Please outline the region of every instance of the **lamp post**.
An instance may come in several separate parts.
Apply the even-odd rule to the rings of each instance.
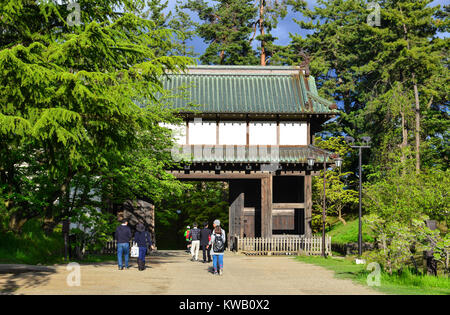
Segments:
[[[362,252],[362,149],[366,148],[370,148],[369,144],[371,139],[370,137],[361,137],[362,141],[363,139],[364,145],[354,145],[355,140],[353,137],[347,136],[345,138],[346,143],[352,148],[357,148],[359,151],[359,219],[358,242],[358,257],[361,258]]]
[[[326,214],[326,163],[327,155],[324,155],[323,160],[323,169],[324,173],[323,178],[323,201],[322,222],[322,256],[326,258],[326,245],[325,236]],[[307,159],[308,163],[308,166],[312,168],[314,166],[315,160],[313,157]],[[337,167],[341,167],[342,163],[342,159],[338,158],[335,158],[335,163]]]

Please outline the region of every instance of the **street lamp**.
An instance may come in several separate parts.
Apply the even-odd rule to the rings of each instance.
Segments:
[[[326,167],[327,155],[328,154],[324,153],[323,160],[323,172],[324,170],[323,179],[323,201],[322,222],[322,257],[326,257],[325,227],[326,225]],[[311,169],[313,167],[315,162],[315,158],[311,157],[310,157],[308,158],[307,159],[308,165]],[[343,160],[338,157],[334,159],[337,167],[341,167],[342,165]]]
[[[322,230],[322,255],[325,259],[326,258],[325,245],[326,245],[325,238],[326,216],[326,157],[327,157],[324,153],[323,160],[323,169],[324,173],[323,178],[323,204],[322,223],[323,223]]]
[[[311,157],[309,157],[308,159],[307,157],[307,162],[309,167],[313,167],[315,163],[315,158]]]
[[[343,160],[342,158],[335,158],[334,161],[335,159],[335,163],[336,167],[340,168],[342,166]]]
[[[362,218],[361,220],[362,214],[362,149],[366,148],[370,148],[369,142],[370,144],[371,138],[369,137],[363,137],[361,138],[364,143],[364,145],[354,145],[355,140],[352,136],[347,136],[344,138],[346,142],[351,148],[355,148],[359,149],[359,220],[358,243],[358,254],[359,258],[361,257],[362,253]]]

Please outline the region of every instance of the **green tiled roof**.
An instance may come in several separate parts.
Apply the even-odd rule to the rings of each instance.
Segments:
[[[325,157],[327,163],[331,163],[331,158],[332,152],[320,149],[311,145],[307,146],[273,146],[269,147],[256,145],[252,146],[247,146],[229,145],[225,146],[215,145],[182,145],[178,147],[179,151],[179,159],[186,162],[203,163],[307,163],[307,159],[311,157],[315,159],[317,163],[323,163]]]
[[[164,88],[179,93],[184,93],[185,97],[174,99],[171,107],[183,109],[196,110],[205,113],[247,113],[280,114],[313,113],[336,114],[337,110],[331,109],[335,103],[318,96],[315,80],[311,75],[307,79],[309,90],[306,83],[304,76],[299,69],[290,67],[272,67],[200,66],[195,68],[190,68],[186,74],[170,74],[164,81]],[[313,107],[311,111],[309,102],[312,102]],[[189,104],[200,105],[193,107]]]

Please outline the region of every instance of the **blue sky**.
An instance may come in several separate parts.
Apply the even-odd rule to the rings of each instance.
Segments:
[[[296,33],[306,35],[308,31],[300,29],[300,28],[293,20],[293,18],[301,19],[300,13],[289,12],[284,19],[279,21],[278,27],[271,33],[278,38],[275,44],[282,45],[287,45],[290,41],[289,33]],[[192,41],[192,45],[197,53],[202,54],[207,46],[203,41],[203,40],[197,37]],[[440,4],[442,6],[449,3],[449,0],[436,0],[432,2],[432,5],[436,5]],[[316,4],[316,0],[308,0],[308,7],[313,8]],[[169,5],[168,9],[172,9],[176,4],[176,0],[169,0]],[[210,3],[215,2],[212,0],[205,0]],[[195,19],[197,19],[196,15],[191,16]],[[448,34],[440,34],[443,36],[448,36]],[[254,42],[256,46],[258,42]]]

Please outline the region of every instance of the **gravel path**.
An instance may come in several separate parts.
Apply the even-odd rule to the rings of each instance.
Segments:
[[[334,272],[320,267],[295,261],[292,256],[275,256],[267,257],[245,256],[227,252],[224,258],[224,275],[215,277],[209,270],[212,265],[198,262],[191,262],[188,254],[183,251],[158,251],[155,256],[147,257],[147,264],[149,268],[144,271],[138,271],[135,259],[131,259],[131,268],[120,272],[114,262],[81,265],[81,286],[68,287],[66,279],[71,272],[61,265],[27,271],[22,266],[11,271],[11,266],[0,265],[0,292],[18,294],[154,294],[209,295],[216,282],[220,288],[218,295],[281,295],[334,294],[380,294],[369,288],[356,284],[349,280],[334,279]],[[208,281],[212,285],[205,285]],[[195,290],[191,288],[200,288]]]

